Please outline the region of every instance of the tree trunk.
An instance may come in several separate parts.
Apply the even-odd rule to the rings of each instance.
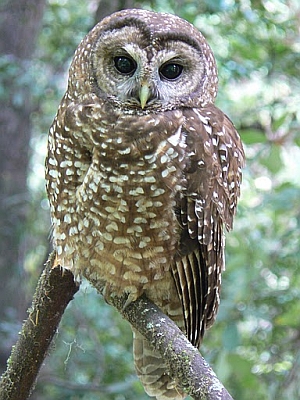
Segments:
[[[134,0],[99,0],[99,4],[95,15],[95,23],[97,23],[105,17],[115,12],[119,11],[123,9],[134,8],[140,8],[143,2],[144,1]]]
[[[30,59],[34,53],[36,37],[39,31],[44,10],[45,0],[2,0],[0,7],[0,142],[0,264],[0,320],[5,322],[6,318],[23,320],[27,306],[20,277],[23,273],[24,243],[24,224],[26,217],[26,205],[28,201],[28,196],[26,183],[29,157],[30,125],[30,115],[34,106],[31,95],[31,86],[26,77],[30,67]],[[4,368],[6,359],[9,353],[9,343],[0,337],[0,370]],[[3,343],[7,343],[8,348],[4,347]]]

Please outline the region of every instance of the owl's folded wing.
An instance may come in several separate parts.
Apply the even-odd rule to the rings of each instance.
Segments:
[[[213,324],[218,309],[220,298],[221,274],[225,267],[224,258],[224,225],[228,231],[231,227],[240,191],[241,171],[244,161],[244,153],[239,136],[230,120],[218,109],[211,104],[201,109],[185,109],[185,124],[188,164],[185,172],[187,184],[186,192],[177,197],[177,213],[179,222],[182,228],[179,250],[180,258],[174,262],[172,270],[178,293],[182,303],[187,336],[194,345],[199,346],[205,330]]]

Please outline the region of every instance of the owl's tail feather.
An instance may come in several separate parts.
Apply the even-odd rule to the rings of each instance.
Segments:
[[[145,338],[137,331],[133,330],[133,351],[135,366],[137,374],[143,385],[146,392],[150,397],[154,397],[158,400],[182,400],[187,396],[176,386],[176,382],[167,373],[167,366],[158,352],[154,350]]]

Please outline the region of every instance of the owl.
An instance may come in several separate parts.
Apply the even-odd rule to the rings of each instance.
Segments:
[[[57,255],[57,263],[73,272],[75,276],[85,277],[104,294],[107,301],[113,296],[127,295],[127,305],[144,294],[175,322],[186,335],[192,344],[199,347],[205,331],[214,323],[220,300],[221,273],[224,269],[224,229],[231,229],[240,191],[241,173],[244,157],[243,148],[238,134],[229,118],[214,105],[217,89],[217,69],[213,54],[203,35],[191,24],[177,16],[136,9],[128,9],[113,14],[97,24],[78,46],[69,71],[68,87],[49,132],[46,177],[53,227],[53,240]],[[147,393],[157,399],[181,399],[185,396],[178,384],[168,373],[168,366],[161,356],[138,332],[134,331],[133,348],[137,373]]]

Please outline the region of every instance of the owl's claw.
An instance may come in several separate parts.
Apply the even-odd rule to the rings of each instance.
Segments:
[[[117,296],[124,298],[127,294],[120,294],[116,293],[116,290],[111,285],[107,283],[103,283],[100,288],[98,284],[97,283],[97,288],[100,293],[103,297],[106,303],[111,304],[111,299]],[[139,297],[136,293],[129,293],[127,298],[121,310],[126,310],[124,309]]]
[[[136,294],[129,293],[129,294],[122,309],[125,310],[125,308],[138,298],[136,295]]]
[[[56,252],[55,257],[52,268],[57,268],[55,267],[61,266],[61,263],[59,259],[58,258],[57,254]]]

